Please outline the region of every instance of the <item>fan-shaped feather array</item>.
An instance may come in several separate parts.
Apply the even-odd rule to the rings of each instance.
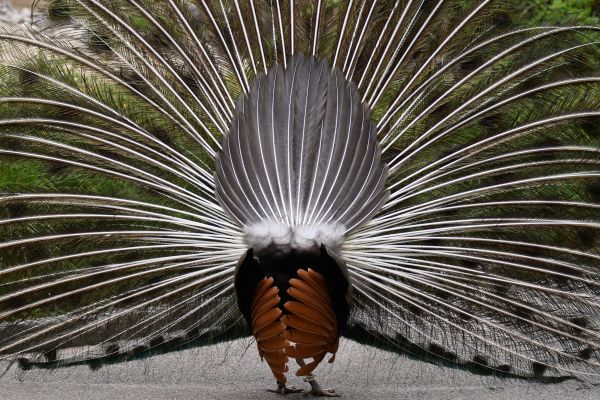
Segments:
[[[470,367],[474,370],[539,378],[558,376],[597,377],[600,364],[600,83],[598,71],[600,28],[593,26],[512,26],[510,1],[423,0],[323,1],[51,0],[47,18],[32,31],[5,25],[0,35],[0,350],[3,360],[19,359],[24,368],[113,362],[249,334],[236,302],[234,275],[239,260],[250,247],[268,246],[288,234],[278,250],[329,244],[346,266],[352,287],[351,312],[343,335],[436,362]]]

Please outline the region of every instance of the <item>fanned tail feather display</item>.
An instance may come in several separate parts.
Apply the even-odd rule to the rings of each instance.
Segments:
[[[3,24],[0,33],[0,372],[18,360],[22,368],[51,368],[85,363],[94,366],[247,336],[253,332],[237,306],[235,272],[251,247],[257,256],[309,250],[329,257],[343,269],[351,290],[338,296],[349,296],[349,315],[340,335],[432,362],[467,368],[475,372],[539,379],[598,379],[600,363],[600,76],[589,60],[600,60],[600,28],[595,26],[514,26],[511,16],[519,1],[387,0],[218,1],[214,0],[53,0],[32,29]]]

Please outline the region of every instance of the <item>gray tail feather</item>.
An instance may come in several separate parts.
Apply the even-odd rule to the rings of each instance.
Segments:
[[[223,151],[217,156],[216,191],[221,203],[234,219],[244,226],[270,222],[291,227],[331,225],[343,227],[343,233],[358,227],[377,212],[388,196],[385,187],[387,168],[381,163],[381,151],[377,139],[377,129],[371,121],[369,108],[363,103],[355,85],[347,80],[339,69],[329,67],[325,61],[297,54],[290,59],[286,69],[276,63],[266,75],[260,74],[255,78],[248,94],[241,97],[230,130],[223,140]]]
[[[475,354],[471,359],[467,359],[454,352],[435,343],[426,343],[418,344],[399,334],[393,337],[387,336],[376,330],[370,328],[366,325],[359,323],[348,326],[344,336],[359,343],[393,352],[409,358],[445,367],[461,369],[478,375],[487,376],[491,375],[498,378],[508,378],[530,380],[542,383],[559,383],[569,380],[582,381],[578,377],[568,374],[558,374],[546,375],[548,367],[540,363],[532,365],[531,371],[526,372],[515,370],[513,366],[505,363],[493,363],[493,359],[483,354]]]
[[[77,341],[70,343],[68,347],[48,347],[44,350],[40,350],[34,353],[27,353],[16,356],[0,356],[1,367],[4,363],[4,371],[0,373],[0,377],[6,374],[13,365],[17,364],[20,369],[26,371],[34,369],[53,369],[77,366],[88,366],[93,370],[97,370],[106,365],[115,364],[148,358],[159,355],[203,346],[207,346],[248,336],[248,330],[241,318],[239,318],[209,329],[201,329],[197,327],[167,335],[157,335],[143,342],[138,340],[118,341],[110,341],[96,334],[80,337]],[[81,346],[91,346],[92,350],[84,351],[76,347],[79,342]]]

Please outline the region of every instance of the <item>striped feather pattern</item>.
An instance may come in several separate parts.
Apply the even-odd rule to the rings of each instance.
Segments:
[[[294,359],[302,366],[296,371],[296,376],[308,376],[322,362],[328,352],[333,354],[329,362],[333,362],[338,348],[339,338],[336,318],[331,306],[331,301],[323,276],[310,268],[306,270],[300,269],[297,276],[289,280],[289,286],[287,293],[291,299],[281,305],[281,298],[278,294],[280,289],[274,285],[273,277],[266,277],[257,284],[253,300],[251,313],[253,334],[256,339],[260,357],[267,362],[278,383],[285,384],[287,380],[285,374],[289,369],[288,363]],[[306,359],[311,361],[304,365]]]
[[[381,162],[381,150],[377,141],[375,125],[371,122],[369,109],[362,103],[355,85],[347,81],[339,69],[333,70],[322,60],[294,55],[285,69],[280,65],[273,66],[266,75],[260,74],[255,77],[249,93],[238,100],[238,106],[229,133],[223,137],[222,151],[216,158],[216,194],[221,203],[236,222],[245,227],[247,244],[258,254],[270,246],[277,245],[278,251],[301,250],[317,250],[322,243],[336,250],[341,246],[344,236],[376,213],[388,196],[384,187],[388,170]]]

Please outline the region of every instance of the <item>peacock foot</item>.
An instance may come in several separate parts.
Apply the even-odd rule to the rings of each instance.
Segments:
[[[319,384],[315,381],[314,375],[309,375],[304,378],[304,381],[309,383],[312,389],[304,394],[309,394],[316,397],[342,397],[336,393],[334,389],[322,389]]]
[[[293,387],[295,386],[291,386],[287,387],[284,383],[277,382],[277,389],[267,389],[268,392],[284,395],[295,393],[301,393],[304,391],[301,389]]]
[[[341,397],[340,395],[336,393],[334,389],[314,389],[314,388],[309,391],[305,393],[308,395],[309,394],[316,397]]]

